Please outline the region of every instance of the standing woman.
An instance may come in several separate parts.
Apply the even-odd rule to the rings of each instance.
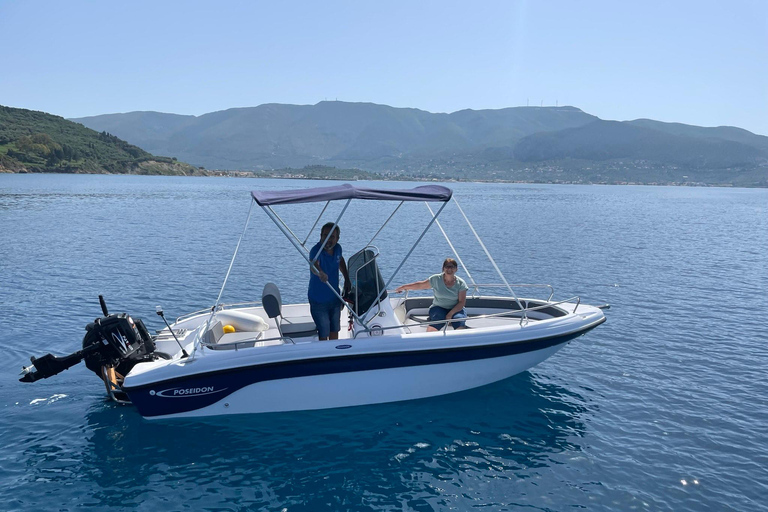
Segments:
[[[468,287],[465,281],[456,275],[458,266],[456,260],[448,258],[443,262],[442,273],[433,275],[425,280],[402,285],[396,289],[396,293],[400,293],[406,290],[422,290],[432,288],[434,292],[434,299],[429,311],[429,318],[431,322],[454,319],[458,321],[450,322],[454,329],[466,329],[465,320],[467,316],[465,311],[466,297]],[[444,326],[438,323],[437,327],[429,324],[427,332],[436,331]]]

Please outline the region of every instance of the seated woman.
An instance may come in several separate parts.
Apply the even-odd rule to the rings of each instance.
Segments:
[[[454,329],[466,329],[465,320],[467,316],[464,309],[468,287],[463,279],[455,275],[458,267],[457,263],[453,258],[448,258],[443,262],[442,273],[433,275],[427,279],[403,285],[397,288],[395,292],[400,293],[406,290],[420,290],[432,288],[434,292],[434,299],[429,311],[429,321],[435,321],[455,319],[451,324]],[[427,332],[436,331],[443,328],[443,323],[435,326],[431,325],[427,328]]]

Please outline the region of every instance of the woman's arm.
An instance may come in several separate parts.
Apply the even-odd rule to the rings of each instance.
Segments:
[[[461,290],[458,295],[458,303],[446,314],[446,319],[450,319],[453,318],[453,315],[459,312],[465,307],[466,301],[467,290]]]
[[[424,280],[402,285],[395,290],[396,293],[401,293],[406,290],[419,290],[430,289],[431,287],[429,279]]]

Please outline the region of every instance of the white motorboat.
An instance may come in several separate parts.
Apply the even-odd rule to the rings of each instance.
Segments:
[[[110,315],[100,296],[104,316],[88,326],[82,350],[65,357],[45,355],[23,369],[21,381],[30,382],[49,377],[82,361],[103,380],[109,395],[117,401],[133,403],[145,418],[189,417],[334,408],[423,398],[466,390],[505,379],[538,364],[569,343],[605,321],[603,308],[582,304],[578,297],[555,301],[550,285],[514,285],[507,282],[449,189],[433,185],[404,190],[376,189],[344,185],[277,192],[253,191],[251,203],[261,207],[311,266],[308,248],[273,210],[276,205],[340,201],[345,204],[334,224],[338,224],[351,200],[395,201],[397,206],[385,226],[405,200],[440,205],[436,213],[429,207],[430,218],[423,232],[386,283],[378,267],[379,251],[372,244],[381,228],[369,243],[347,260],[353,290],[346,298],[332,290],[345,305],[350,329],[340,331],[338,340],[320,341],[307,304],[283,305],[278,284],[267,283],[260,303],[219,304],[229,273],[213,307],[183,316],[153,336],[149,334],[142,321],[123,313]],[[456,205],[502,280],[494,287],[475,283],[449,239],[449,244],[468,278],[470,287],[466,301],[467,329],[451,330],[446,322],[429,322],[430,297],[397,296],[386,290],[430,227],[435,224],[445,233],[437,218],[449,202]],[[521,287],[540,287],[548,293],[547,299],[522,298],[514,292]],[[485,288],[498,291],[491,295],[480,295]],[[324,207],[310,233],[323,216]],[[440,330],[427,332],[429,324]]]

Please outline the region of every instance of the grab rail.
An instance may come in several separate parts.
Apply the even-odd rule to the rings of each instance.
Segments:
[[[520,322],[521,327],[527,326],[528,313],[554,306],[569,303],[577,301],[573,311],[574,314],[580,304],[580,296],[576,296],[555,302],[548,302],[542,305],[531,307],[527,307],[521,310],[507,311],[483,315],[479,315],[471,317],[474,320],[481,319],[507,317],[521,315]],[[286,344],[291,344],[296,345],[295,340],[288,336],[283,336],[261,339],[257,335],[251,338],[230,344],[226,344],[226,349],[221,345],[200,341],[200,346],[214,350],[226,350],[233,346],[236,351],[242,348],[257,348],[251,344],[258,342],[276,341],[279,340]],[[384,331],[396,329],[408,329],[410,332],[409,326],[405,324],[385,327],[379,326],[373,328],[369,328],[361,324],[362,329],[357,330],[352,339],[356,339],[361,334],[375,331],[383,333]],[[443,326],[458,320],[454,318],[450,319],[423,322],[419,322],[420,325],[437,326]],[[445,335],[448,331],[441,328],[437,331],[442,331]],[[527,286],[550,286],[548,285],[524,285]],[[248,344],[252,346],[243,347]]]
[[[554,294],[554,289],[552,285],[546,284],[530,284],[526,283],[508,284],[491,283],[485,284],[474,283],[468,287],[473,289],[471,298],[476,298],[480,288],[504,288],[506,289],[528,287],[526,288],[545,288],[549,289],[549,295],[545,301],[550,302]],[[520,310],[523,312],[524,320],[527,321],[526,317],[528,309],[524,308]],[[520,299],[513,295],[510,299],[515,300],[521,307]],[[405,298],[408,298],[408,291],[406,291]]]
[[[189,313],[180,316],[176,319],[175,323],[185,320],[204,313],[210,313],[215,307],[217,312],[229,308],[243,306],[259,307],[262,303],[261,301],[252,301],[250,302],[246,302],[225,304],[221,304]]]
[[[521,314],[520,323],[521,327],[528,324],[528,313],[546,308],[576,301],[573,313],[577,310],[580,304],[580,296],[576,296],[555,302],[550,302],[554,292],[552,285],[544,284],[512,284],[513,287],[529,287],[548,288],[550,292],[547,303],[539,306],[529,307],[514,311],[507,311],[483,315],[473,316],[472,319],[482,319]],[[242,348],[256,348],[252,347],[243,347],[243,345],[261,342],[281,340],[285,344],[297,344],[292,337],[284,336],[262,339],[255,337],[227,345],[227,349],[232,346],[236,351]],[[369,333],[373,331],[382,332],[388,330],[410,328],[406,324],[384,327],[377,326],[373,329],[361,323],[362,328],[356,331],[353,339],[364,333]],[[229,308],[241,306],[261,306],[261,301],[224,304],[218,306],[217,310],[223,310]],[[420,325],[443,326],[456,321],[456,319],[448,319],[424,322],[419,321]],[[200,310],[178,317],[176,322],[204,313],[210,312],[211,308]],[[476,290],[482,287],[489,288],[506,288],[506,285],[496,284],[475,284],[470,287]],[[225,350],[220,345],[208,343],[200,339],[200,346],[214,350]],[[398,305],[403,303],[408,297],[407,292]],[[387,290],[389,295],[395,292]],[[476,298],[474,292],[472,298]],[[444,333],[449,332],[444,329]]]
[[[554,294],[554,289],[552,285],[546,284],[511,284],[508,286],[515,288],[527,287],[532,288],[549,288],[550,293],[546,301],[550,301]],[[473,289],[472,297],[476,299],[476,294],[480,288],[507,288],[507,285],[496,283],[490,284],[473,284],[468,287]]]
[[[575,296],[570,298],[555,302],[549,302],[543,305],[514,311],[514,313],[523,313],[520,322],[520,326],[523,327],[523,322],[527,323],[527,312],[535,311],[549,307],[572,302],[576,299],[577,303],[574,312],[580,303],[580,296]],[[363,328],[355,333],[354,338],[356,339],[359,334],[374,331],[372,330],[381,331],[406,328],[409,326],[403,325],[384,327],[377,327],[374,329]],[[504,312],[475,316],[471,319],[481,319],[498,317],[502,317],[506,315],[510,315],[510,311],[504,311]],[[443,325],[457,321],[456,318],[436,321],[420,322],[421,325]]]
[[[296,344],[293,338],[285,336],[274,337],[272,338],[260,339],[257,334],[254,338],[250,338],[233,343],[222,345],[214,343],[208,343],[201,340],[201,345],[212,350],[226,350],[231,349],[228,347],[234,347],[235,352],[239,349],[241,345],[252,344],[258,342],[275,341],[279,340],[283,341],[283,344],[288,344],[287,341],[294,345]],[[252,346],[250,347],[242,347],[245,348],[256,348]],[[228,348],[223,348],[225,346]]]

